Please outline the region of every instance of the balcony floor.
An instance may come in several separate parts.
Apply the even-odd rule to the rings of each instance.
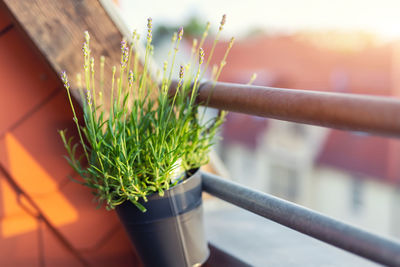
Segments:
[[[273,266],[277,267],[300,266],[381,266],[372,262],[297,232],[242,209],[217,199],[213,198],[206,198],[204,202],[205,220],[207,237],[210,242],[217,247],[245,262],[252,266]]]

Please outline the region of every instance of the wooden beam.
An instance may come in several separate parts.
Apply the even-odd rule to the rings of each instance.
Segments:
[[[20,26],[26,33],[48,62],[58,75],[63,69],[69,74],[71,86],[76,89],[75,75],[79,72],[83,73],[83,56],[81,50],[84,39],[84,31],[88,30],[91,36],[91,50],[98,68],[100,55],[106,56],[105,73],[106,77],[105,88],[110,88],[110,80],[112,66],[119,64],[120,58],[120,43],[122,35],[102,6],[98,0],[87,0],[83,1],[79,0],[58,1],[50,0],[4,0],[4,3]],[[105,92],[105,98],[109,97]]]

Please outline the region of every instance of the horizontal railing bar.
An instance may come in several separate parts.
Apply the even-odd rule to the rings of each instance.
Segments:
[[[200,85],[197,101],[208,106],[220,109],[276,119],[308,124],[340,129],[345,130],[357,131],[389,136],[400,136],[400,100],[394,98],[353,94],[321,92],[304,90],[275,88],[227,83],[220,83],[206,82]]]
[[[347,224],[336,220],[311,210],[278,198],[243,186],[233,182],[208,173],[203,172],[202,175],[203,190],[208,193],[228,202],[271,220],[295,230],[330,244],[363,257],[379,263],[391,266],[400,266],[400,243],[376,235]]]

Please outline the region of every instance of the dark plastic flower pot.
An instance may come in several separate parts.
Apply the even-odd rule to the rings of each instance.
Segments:
[[[127,201],[115,208],[144,265],[150,267],[170,267],[193,266],[200,265],[206,261],[209,255],[209,251],[204,232],[202,203],[201,192],[201,174],[197,170],[193,175],[182,182],[166,191],[163,197],[155,194],[148,197],[148,202],[142,203],[148,210],[144,213],[131,203]]]

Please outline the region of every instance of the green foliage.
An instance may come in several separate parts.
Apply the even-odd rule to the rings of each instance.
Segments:
[[[185,30],[185,34],[188,36],[198,36],[202,34],[204,30],[204,27],[200,19],[197,15],[192,15],[186,22],[184,26],[183,26]],[[165,25],[155,25],[154,34],[154,41],[156,44],[163,38],[168,36],[172,34],[177,29],[173,26]]]
[[[163,195],[164,191],[177,183],[179,175],[185,171],[199,167],[208,161],[208,153],[218,129],[224,119],[225,111],[209,121],[203,122],[203,116],[199,116],[198,105],[195,101],[199,86],[199,79],[204,59],[204,50],[194,44],[192,51],[192,61],[180,68],[179,80],[175,91],[171,95],[169,91],[175,58],[183,33],[182,27],[174,36],[172,48],[168,58],[172,58],[170,68],[167,61],[164,65],[162,83],[159,85],[152,82],[149,76],[149,60],[152,50],[152,22],[149,18],[144,67],[138,66],[138,51],[137,46],[139,37],[134,32],[131,44],[121,41],[121,62],[118,75],[116,66],[113,70],[110,103],[103,102],[104,90],[104,56],[100,61],[100,90],[96,93],[94,74],[94,59],[90,56],[89,35],[86,31],[83,51],[85,60],[84,69],[84,80],[86,89],[82,92],[84,126],[80,124],[71,100],[69,81],[64,71],[62,75],[73,113],[80,140],[74,145],[72,138],[67,139],[65,130],[59,132],[68,154],[67,161],[83,179],[83,185],[90,187],[98,201],[106,204],[106,208],[111,209],[125,201],[130,201],[143,211],[147,209],[138,201],[147,200],[146,196],[155,193]],[[84,153],[76,152],[79,145]],[[203,34],[202,44],[207,34]],[[217,73],[224,67],[223,63]]]

